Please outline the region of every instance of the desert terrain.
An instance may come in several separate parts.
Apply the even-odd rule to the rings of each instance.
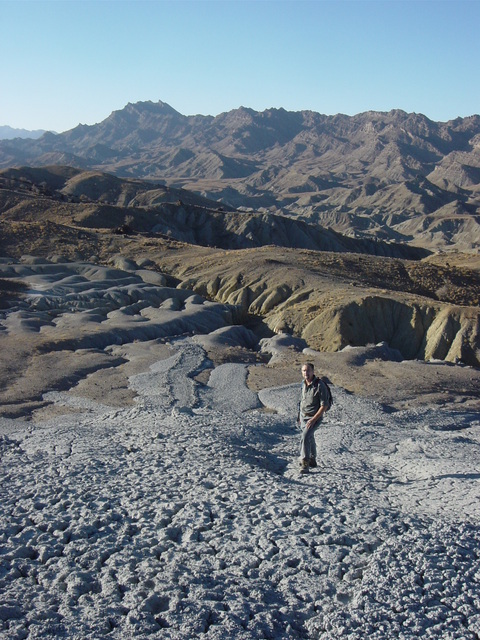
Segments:
[[[464,252],[475,251],[480,240],[479,208],[480,178],[480,119],[478,115],[437,123],[423,115],[396,110],[386,112],[370,111],[352,116],[340,115],[328,116],[310,111],[291,112],[283,109],[268,109],[262,112],[243,107],[215,116],[184,116],[165,102],[130,103],[95,125],[82,125],[60,134],[47,133],[37,140],[0,140],[0,168],[68,166],[131,180],[147,180],[161,191],[168,187],[193,192],[221,204],[224,208],[268,214],[276,213],[336,231],[351,238],[378,239],[439,251],[446,247]],[[131,188],[119,200],[111,178],[108,185],[96,176],[90,181],[97,197],[107,204],[124,204]],[[146,204],[145,198],[136,200],[136,204]]]
[[[406,639],[424,637],[475,640],[480,636],[478,589],[478,448],[480,444],[480,268],[475,232],[452,234],[451,219],[445,235],[401,238],[391,220],[385,234],[323,227],[313,215],[243,209],[181,186],[104,173],[97,168],[50,164],[47,154],[41,167],[11,167],[0,171],[0,424],[1,511],[0,638],[6,638],[224,638]],[[296,417],[301,365],[308,360],[330,382],[335,401],[318,434],[319,468],[299,477]],[[476,224],[475,212],[452,212],[455,223],[466,214]],[[463,204],[473,208],[474,195],[462,193]],[[175,159],[179,166],[192,157],[185,152]]]

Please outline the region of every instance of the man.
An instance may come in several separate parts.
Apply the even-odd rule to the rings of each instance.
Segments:
[[[328,408],[328,398],[326,386],[321,381],[314,373],[314,365],[311,363],[306,363],[302,368],[303,383],[299,408],[298,421],[302,429],[300,453],[301,463],[301,473],[308,473],[310,467],[317,467],[316,456],[316,451],[315,432],[323,419],[323,415]]]

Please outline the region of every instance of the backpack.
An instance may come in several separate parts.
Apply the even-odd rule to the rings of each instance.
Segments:
[[[331,390],[328,384],[325,380],[318,378],[317,379],[325,386],[326,390],[327,400],[326,411],[329,411],[333,404],[333,397],[331,391]]]

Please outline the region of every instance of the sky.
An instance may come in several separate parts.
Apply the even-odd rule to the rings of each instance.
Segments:
[[[0,0],[0,56],[2,61],[0,109],[0,125],[29,129],[48,129],[61,132],[82,124],[96,124],[130,102],[162,100],[184,115],[214,115],[243,106],[260,111],[273,107],[291,111],[310,110],[329,115],[340,113],[352,115],[370,110],[385,111],[396,108],[421,113],[438,122],[480,113],[480,37],[480,0],[323,0],[123,0]]]

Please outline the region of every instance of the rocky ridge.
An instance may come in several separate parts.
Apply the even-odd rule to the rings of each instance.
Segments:
[[[281,215],[236,211],[182,189],[170,188],[138,180],[123,180],[104,173],[76,170],[70,167],[47,167],[0,170],[0,203],[3,221],[22,221],[76,224],[84,228],[114,228],[166,236],[189,244],[234,249],[272,245],[320,250],[344,251],[416,259],[429,255],[427,250],[396,243],[348,237],[330,229],[326,229]]]
[[[48,133],[38,140],[0,141],[0,167],[65,164],[84,169],[107,171],[119,176],[160,181],[169,186],[181,187],[236,208],[281,212],[354,236],[383,238],[435,249],[452,248],[474,251],[480,239],[479,211],[480,173],[480,115],[444,123],[434,122],[422,115],[395,110],[388,113],[369,112],[352,116],[326,116],[313,112],[288,112],[282,109],[269,109],[261,113],[243,107],[217,116],[184,116],[165,103],[144,102],[128,105],[98,124],[90,126],[82,125],[59,135]]]

